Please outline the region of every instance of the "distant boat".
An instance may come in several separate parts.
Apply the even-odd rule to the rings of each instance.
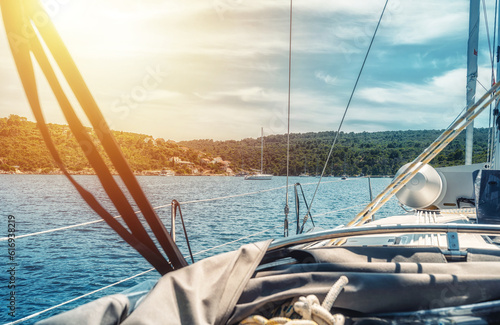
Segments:
[[[263,171],[263,144],[264,146],[263,137],[263,128],[261,128],[261,165],[260,172],[258,173],[245,176],[244,180],[271,180],[273,176],[272,174],[264,174]]]
[[[266,174],[256,173],[258,174],[249,175],[245,176],[245,180],[271,180],[273,176],[272,174]]]
[[[160,176],[175,176],[175,172],[171,170],[162,170],[160,174]]]
[[[345,175],[344,174],[341,178],[341,180],[346,180],[349,178]]]

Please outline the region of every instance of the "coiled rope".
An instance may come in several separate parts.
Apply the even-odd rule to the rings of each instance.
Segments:
[[[336,314],[332,315],[330,311],[336,299],[348,282],[348,278],[345,276],[341,276],[331,288],[328,293],[322,304],[319,303],[319,299],[314,295],[310,295],[306,297],[302,296],[294,303],[293,307],[294,311],[302,317],[302,319],[292,319],[280,316],[269,319],[259,315],[253,315],[243,320],[240,324],[243,325],[272,325],[276,324],[295,325],[343,325],[345,321],[345,317],[341,314]]]

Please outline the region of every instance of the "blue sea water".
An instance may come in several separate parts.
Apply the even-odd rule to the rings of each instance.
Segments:
[[[29,316],[150,269],[150,265],[103,222],[69,229],[25,237],[21,236],[100,219],[86,204],[66,178],[61,175],[0,175],[0,227],[2,240],[0,246],[3,269],[0,273],[0,323],[7,323]],[[156,211],[170,230],[170,203],[174,199],[181,203],[258,192],[252,195],[182,204],[182,211],[195,261],[206,257],[235,249],[245,243],[283,236],[286,177],[275,177],[270,181],[247,181],[239,177],[178,177],[140,176],[138,179],[153,207],[166,206]],[[352,178],[344,182],[337,178],[323,178],[311,211],[316,226],[326,229],[344,224],[353,218],[369,200],[368,180],[364,178]],[[57,308],[23,322],[29,324],[73,308],[100,297],[120,292],[146,280],[158,278],[158,274],[153,271]],[[296,230],[293,184],[301,182],[308,201],[313,195],[318,179],[313,177],[291,177],[289,181],[290,235]],[[75,176],[76,180],[96,196],[112,215],[119,215],[106,197],[95,176]],[[7,237],[9,226],[9,216],[15,216],[15,255],[10,259]],[[383,190],[390,180],[386,178],[370,179],[374,195]],[[177,241],[183,254],[189,255],[179,219],[177,225]],[[393,200],[377,217],[381,217],[400,210]],[[15,290],[15,313],[9,315],[10,292]],[[259,234],[209,251],[205,250],[257,233]],[[15,283],[11,283],[11,264],[15,263]],[[301,218],[305,212],[305,206],[301,201]],[[9,290],[9,282],[16,287]]]

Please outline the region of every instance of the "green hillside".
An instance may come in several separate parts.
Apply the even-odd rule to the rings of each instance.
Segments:
[[[147,135],[113,131],[116,138],[132,169],[139,174],[156,174],[163,170],[175,171],[176,175],[211,175],[216,174],[229,175],[233,172],[248,171],[260,168],[260,138],[228,141],[198,140],[177,142],[154,138]],[[369,175],[393,175],[399,167],[413,159],[425,149],[442,131],[436,130],[422,130],[418,131],[393,131],[366,133],[341,133],[332,158],[326,169],[326,174]],[[22,117],[12,115],[8,118],[0,118],[0,172],[51,173],[58,172],[35,124]],[[320,173],[334,137],[334,132],[290,134],[290,167],[291,175],[298,175],[305,171],[311,175]],[[49,124],[49,128],[62,159],[72,173],[88,174],[92,172],[78,144],[66,125]],[[286,175],[286,135],[265,136],[264,171],[276,175]],[[460,134],[431,164],[436,167],[464,164],[464,135]],[[475,129],[475,147],[473,162],[485,162],[487,154],[488,129]],[[96,142],[97,138],[89,129]]]
[[[160,138],[156,139],[147,135],[113,131],[115,137],[131,167],[138,174],[145,174],[167,170],[173,171],[178,175],[207,173],[212,174],[224,174],[225,170],[223,165],[211,163],[214,157],[196,150],[180,146],[172,141],[166,141]],[[8,118],[0,118],[0,171],[9,172],[16,171],[26,173],[57,173],[58,169],[55,165],[35,123],[27,121],[24,117],[12,115]],[[48,126],[54,142],[64,163],[69,171],[76,174],[88,174],[92,172],[88,163],[76,140],[72,134],[68,126],[63,125],[49,124]],[[108,158],[103,153],[102,147],[98,146],[107,163],[111,166]],[[97,144],[98,140],[90,128],[88,130]]]
[[[351,175],[393,175],[404,164],[414,159],[431,143],[441,134],[443,130],[426,130],[410,131],[398,131],[351,133],[345,133],[341,132],[331,160],[326,169],[326,174],[340,175],[344,174]],[[310,174],[320,174],[334,138],[334,132],[290,134],[290,171],[291,175],[297,175],[305,171]],[[244,170],[260,168],[260,152],[261,148],[260,139],[245,139],[240,141],[227,141],[197,140],[180,142],[181,145],[222,157],[232,162],[233,170]],[[286,175],[286,135],[272,135],[264,138],[264,172],[276,175]],[[465,155],[465,139],[463,133],[430,163],[435,167],[459,165],[464,163]],[[475,148],[473,162],[485,162],[487,155],[488,129],[475,129]]]

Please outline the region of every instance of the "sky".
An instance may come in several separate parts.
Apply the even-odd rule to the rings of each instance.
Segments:
[[[115,130],[139,133],[176,141],[197,139],[234,140],[259,137],[262,126],[266,135],[287,133],[289,21],[290,2],[281,0],[46,0],[42,2],[64,41],[111,128]],[[466,57],[468,30],[468,1],[390,0],[345,120],[342,130],[348,132],[446,128],[465,106],[466,76]],[[385,0],[295,0],[293,4],[292,29],[292,58],[290,88],[290,132],[295,133],[337,130],[384,4]],[[15,114],[34,120],[20,83],[2,23],[0,27],[0,118]],[[42,77],[36,76],[47,122],[67,124]],[[478,80],[486,87],[491,84],[491,63],[484,20],[482,16]],[[493,3],[487,6],[490,37],[493,35]],[[475,122],[477,127],[488,127],[488,119],[486,115]],[[478,93],[485,92],[478,84]]]

